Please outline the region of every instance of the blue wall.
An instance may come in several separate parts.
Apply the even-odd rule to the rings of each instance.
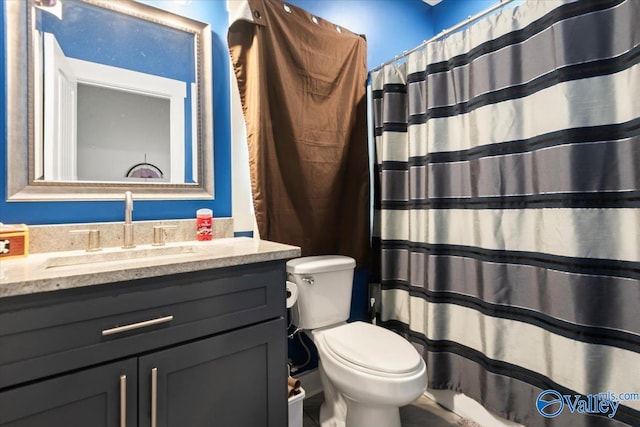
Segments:
[[[5,68],[6,64],[5,41],[5,6],[3,1],[0,8],[0,24],[2,28],[0,32],[0,56],[2,64],[0,68],[0,98],[3,107],[0,116],[0,204],[0,222],[10,222],[5,216],[6,194],[6,141],[7,137],[6,132],[7,115],[6,110],[6,73]]]
[[[493,6],[501,0],[446,0],[432,8],[432,16],[434,24],[434,31],[437,33],[452,27],[460,22],[481,12]],[[525,0],[514,0],[504,8],[509,8],[521,4]]]
[[[375,0],[371,1],[355,0],[292,0],[288,3],[302,8],[322,18],[348,29],[353,32],[366,35],[368,50],[368,68],[370,69],[417,45],[434,34],[432,15],[432,8],[420,0]]]
[[[434,7],[432,13],[434,25],[434,29],[436,33],[449,28],[459,23],[465,19],[487,9],[496,3],[498,0],[475,0],[471,1],[465,0],[446,0]]]

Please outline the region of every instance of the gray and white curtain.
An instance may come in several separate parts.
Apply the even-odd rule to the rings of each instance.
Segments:
[[[375,131],[375,183],[374,248],[380,292],[379,323],[403,333],[422,349],[429,368],[429,387],[466,393],[494,412],[528,426],[595,426],[640,425],[640,367],[640,0],[566,1],[539,0],[504,10],[442,41],[431,43],[399,65],[391,65],[371,74]],[[618,405],[585,406],[588,398],[609,392],[619,396]]]

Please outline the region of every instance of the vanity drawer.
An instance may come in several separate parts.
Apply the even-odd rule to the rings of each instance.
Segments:
[[[285,315],[285,266],[283,261],[271,262],[152,278],[38,294],[0,299],[0,388],[131,355],[141,353],[214,334]]]

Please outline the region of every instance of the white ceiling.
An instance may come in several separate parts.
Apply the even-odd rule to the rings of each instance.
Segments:
[[[443,0],[423,0],[423,1],[431,6],[434,6],[441,2]]]

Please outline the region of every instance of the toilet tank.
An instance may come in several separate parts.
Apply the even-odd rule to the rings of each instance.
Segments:
[[[329,256],[317,256],[297,258],[287,262],[287,280],[295,283],[298,289],[298,297],[297,302],[292,308],[292,317],[294,325],[307,330],[320,328],[343,322],[349,319],[355,261],[352,257],[331,255]]]

